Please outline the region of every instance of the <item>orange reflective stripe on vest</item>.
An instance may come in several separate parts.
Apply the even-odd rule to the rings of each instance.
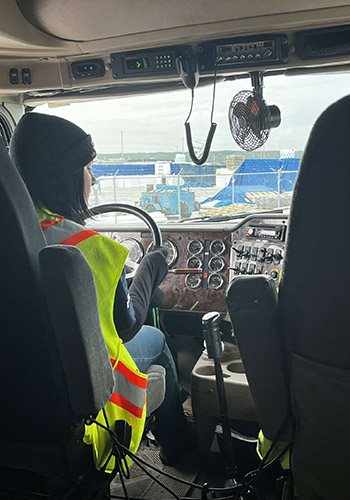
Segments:
[[[147,380],[139,375],[131,371],[121,360],[116,365],[112,363],[113,368],[118,374],[118,378],[116,386],[116,390],[111,396],[110,401],[122,407],[137,417],[141,417],[145,402],[145,392],[147,385]]]
[[[41,222],[41,226],[44,232],[45,238],[49,245],[58,243],[68,245],[75,246],[89,237],[100,234],[92,230],[83,229],[80,225],[62,218],[59,220],[45,220]]]

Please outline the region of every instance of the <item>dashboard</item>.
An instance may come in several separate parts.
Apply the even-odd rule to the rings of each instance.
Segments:
[[[213,228],[213,224],[175,224],[162,227],[163,243],[168,253],[167,257],[169,272],[160,287],[163,293],[162,310],[206,312],[214,309],[220,312],[226,312],[225,295],[227,286],[235,276],[263,274],[271,276],[278,287],[282,269],[288,226],[288,215],[268,215],[262,214],[247,217],[234,224],[218,223]],[[129,259],[139,263],[152,246],[151,234],[145,230],[139,229],[129,230],[107,231],[99,231],[130,249]]]

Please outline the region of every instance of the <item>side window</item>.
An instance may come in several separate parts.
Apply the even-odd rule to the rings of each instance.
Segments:
[[[12,116],[6,108],[2,105],[0,105],[0,144],[3,145],[8,149],[10,141],[15,125],[14,120]]]

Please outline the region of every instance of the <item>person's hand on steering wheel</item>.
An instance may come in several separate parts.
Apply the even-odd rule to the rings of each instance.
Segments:
[[[147,272],[153,276],[157,277],[158,286],[164,279],[168,272],[168,265],[166,259],[167,254],[167,250],[163,247],[153,245],[150,250],[143,258],[136,272],[135,277],[144,271],[147,266]]]

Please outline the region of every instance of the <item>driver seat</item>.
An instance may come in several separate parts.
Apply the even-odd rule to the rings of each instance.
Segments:
[[[260,425],[266,437],[271,441],[292,441],[291,458],[292,477],[294,482],[293,497],[302,500],[348,500],[350,496],[350,483],[348,477],[350,466],[350,331],[350,268],[348,261],[350,242],[350,164],[349,159],[350,95],[329,107],[319,118],[313,128],[306,147],[294,191],[282,278],[278,295],[271,279],[265,276],[240,276],[232,280],[227,292],[227,304],[254,400]]]
[[[92,272],[83,254],[75,247],[60,245],[46,246],[31,198],[19,174],[11,162],[5,148],[0,146],[0,222],[4,238],[0,247],[1,277],[1,299],[0,312],[1,330],[0,397],[2,408],[0,415],[0,493],[12,494],[17,499],[29,493],[54,495],[67,498],[103,498],[113,476],[96,470],[92,458],[91,447],[83,444],[84,418],[96,415],[105,405],[114,390],[114,378],[107,350],[100,326],[96,294]],[[150,394],[157,392],[154,405],[160,405],[164,396],[164,374],[157,369],[148,382],[163,380],[160,388],[150,389]],[[155,409],[151,402],[148,406],[148,413]]]

